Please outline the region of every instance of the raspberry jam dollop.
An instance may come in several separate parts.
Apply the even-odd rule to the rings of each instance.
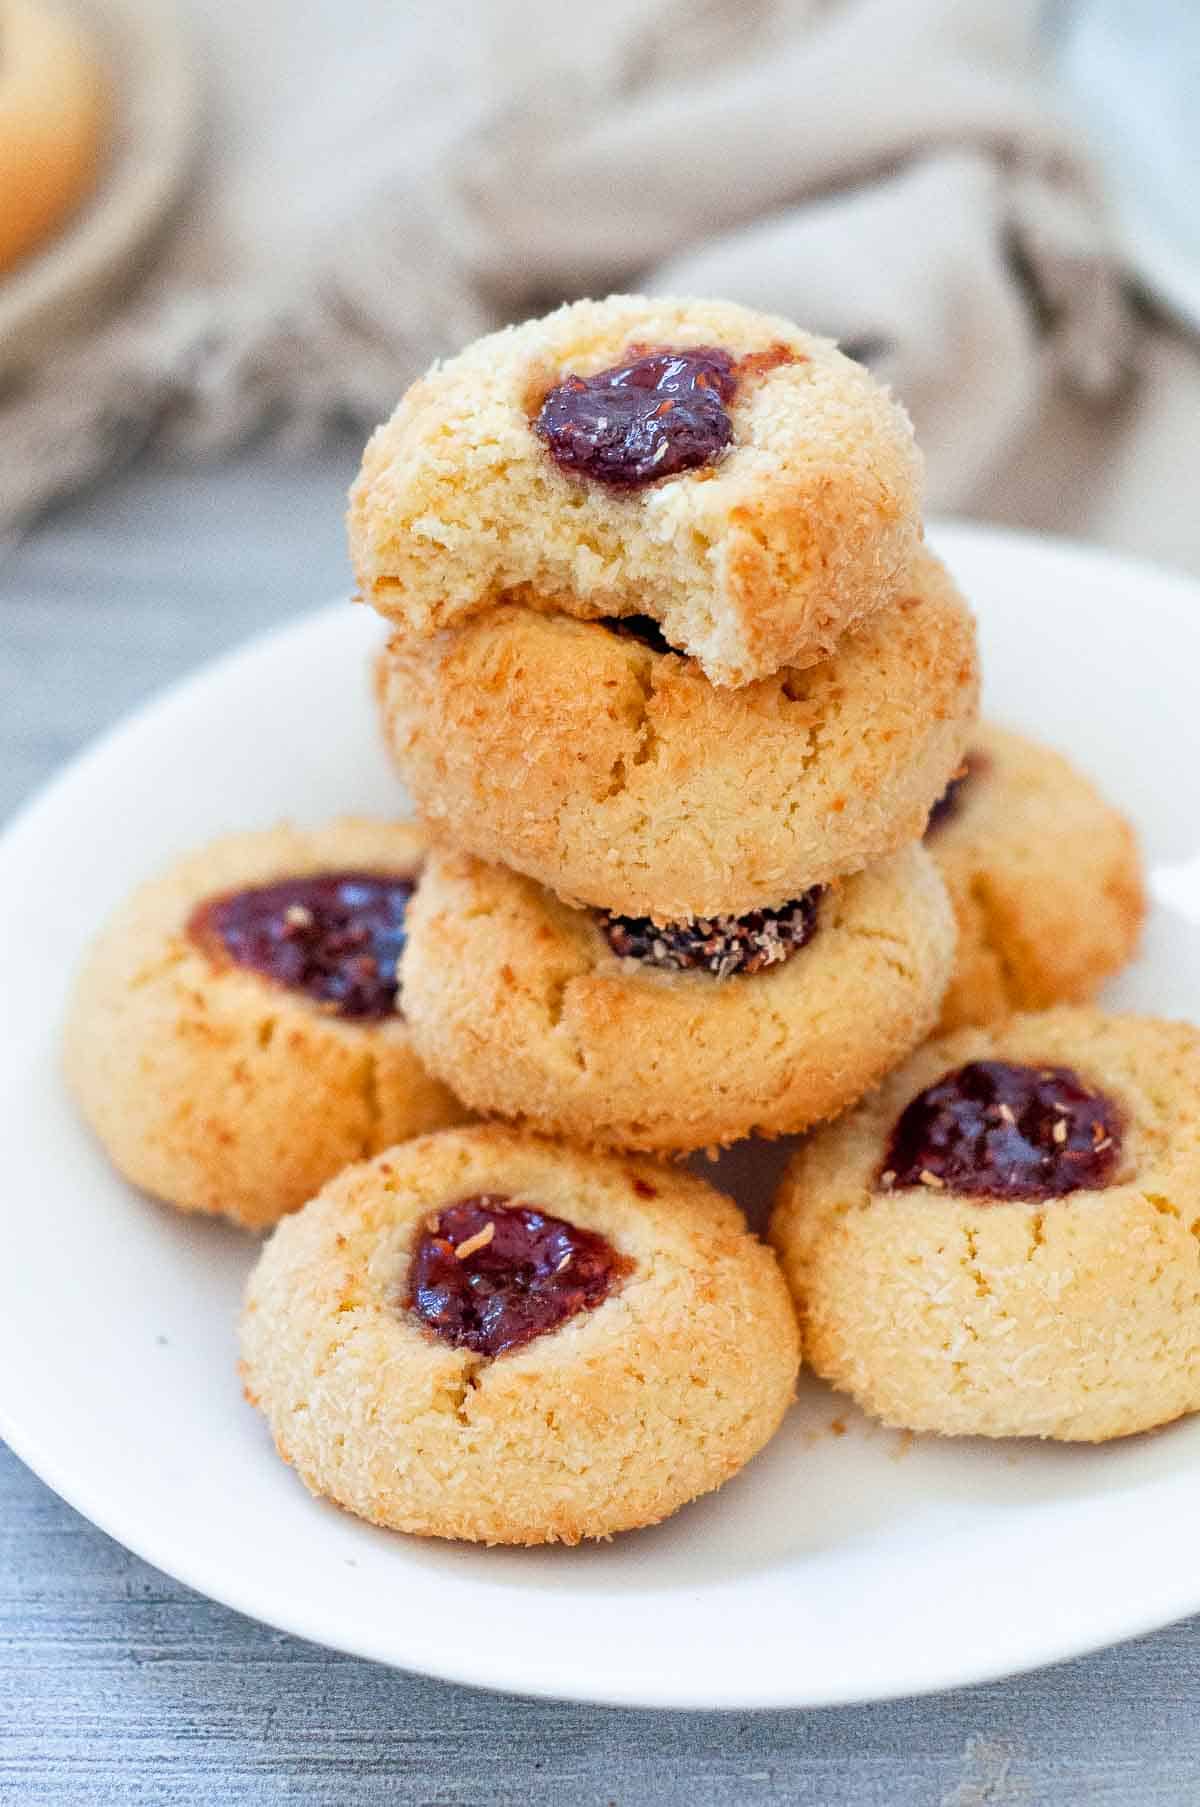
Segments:
[[[666,970],[703,970],[721,979],[737,974],[751,975],[787,959],[810,941],[817,930],[821,887],[815,887],[779,909],[750,912],[742,916],[716,916],[663,925],[644,917],[635,918],[597,911],[599,925],[615,954]]]
[[[1066,1067],[1034,1067],[984,1059],[948,1073],[909,1103],[896,1122],[879,1180],[886,1189],[916,1186],[999,1200],[1040,1200],[1110,1184],[1121,1152],[1121,1119],[1116,1105],[1102,1093],[1089,1089],[1074,1070]]]
[[[931,808],[926,827],[926,835],[930,835],[958,815],[962,807],[965,787],[973,779],[978,777],[986,768],[988,760],[984,753],[973,751],[966,755],[958,771],[950,780],[941,796]]]
[[[646,351],[631,346],[632,360],[586,378],[570,374],[548,392],[534,421],[534,428],[561,469],[620,487],[633,487],[714,462],[731,442],[732,426],[728,410],[737,382],[734,360],[726,351],[711,347]]]
[[[361,871],[340,871],[293,877],[211,898],[198,905],[189,922],[190,936],[213,957],[253,970],[276,984],[301,992],[334,1014],[357,1020],[382,1020],[397,1011],[397,968],[406,940],[405,918],[415,881],[409,878]]]
[[[604,1237],[529,1206],[515,1205],[504,1195],[478,1194],[449,1205],[425,1228],[412,1256],[407,1305],[440,1339],[491,1358],[553,1330],[580,1312],[598,1307],[633,1266]]]

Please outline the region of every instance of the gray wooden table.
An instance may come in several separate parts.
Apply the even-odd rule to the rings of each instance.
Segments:
[[[62,1504],[0,1445],[0,1800],[27,1803],[299,1802],[349,1807],[383,1802],[444,1807],[506,1803],[633,1807],[640,1803],[809,1803],[835,1807],[1021,1807],[1127,1803],[1196,1807],[1200,1800],[1200,1631],[1197,1621],[1050,1672],[924,1701],[818,1712],[728,1716],[620,1712],[505,1699],[391,1672],[304,1645],[197,1597],[128,1554]],[[171,678],[271,622],[330,597],[346,586],[340,496],[354,457],[349,446],[306,464],[283,465],[264,453],[202,474],[143,469],[60,515],[0,558],[0,816],[7,814],[85,740]]]

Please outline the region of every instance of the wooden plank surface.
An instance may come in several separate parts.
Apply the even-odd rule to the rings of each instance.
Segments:
[[[933,1699],[803,1714],[641,1714],[507,1699],[391,1672],[302,1644],[201,1599],[141,1563],[75,1514],[0,1446],[0,1799],[24,1804],[237,1802],[466,1807],[569,1802],[574,1807],[813,1803],[815,1807],[1197,1806],[1200,1793],[1200,1625],[1191,1623],[1047,1673]],[[283,466],[262,454],[202,475],[147,469],[62,514],[0,558],[0,815],[6,813],[86,739],[203,658],[346,587],[340,497],[354,454],[345,446],[307,464]]]

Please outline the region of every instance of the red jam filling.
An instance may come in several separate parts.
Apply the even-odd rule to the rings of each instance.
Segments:
[[[1110,1185],[1120,1159],[1122,1133],[1120,1113],[1111,1099],[1087,1087],[1070,1067],[1034,1067],[988,1060],[971,1062],[951,1072],[913,1099],[897,1119],[879,1178],[885,1189],[918,1186],[996,1200],[1044,1200],[1082,1189],[1095,1190]]]
[[[532,1207],[514,1205],[503,1195],[479,1194],[447,1206],[426,1229],[413,1252],[406,1305],[442,1340],[491,1358],[554,1330],[580,1312],[597,1308],[633,1266],[603,1237]]]
[[[779,909],[750,912],[740,917],[724,916],[700,918],[663,925],[649,918],[621,916],[602,911],[596,912],[599,925],[614,953],[661,969],[705,971],[721,979],[737,974],[751,975],[787,959],[810,941],[818,928],[818,908],[823,888],[815,887]]]
[[[397,966],[406,941],[405,918],[414,879],[359,871],[341,871],[296,877],[207,899],[194,910],[188,925],[190,936],[213,957],[254,971],[274,983],[300,992],[334,1014],[357,1020],[382,1020],[397,1011]]]
[[[587,378],[569,374],[547,394],[532,425],[561,469],[620,487],[634,487],[714,462],[732,441],[732,426],[728,410],[737,382],[734,359],[725,351],[711,347],[652,350]]]

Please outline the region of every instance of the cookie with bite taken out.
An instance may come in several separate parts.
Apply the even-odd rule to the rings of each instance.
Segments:
[[[350,500],[349,543],[361,593],[409,639],[422,639],[504,603],[527,603],[579,619],[649,615],[714,684],[735,685],[828,658],[840,635],[900,595],[921,539],[922,466],[905,412],[863,367],[789,321],[729,303],[615,295],[601,301],[581,301],[477,341],[415,383],[368,444]]]

